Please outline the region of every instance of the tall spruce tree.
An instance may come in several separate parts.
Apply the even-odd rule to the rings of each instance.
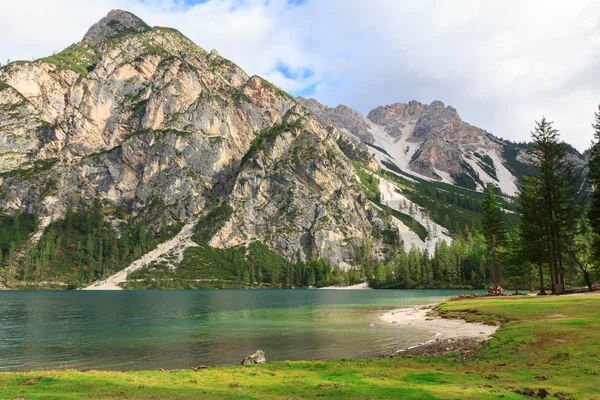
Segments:
[[[542,117],[541,121],[537,123],[532,135],[534,141],[531,153],[540,172],[540,194],[541,222],[547,255],[553,294],[563,293],[565,289],[565,263],[569,249],[573,247],[574,238],[577,231],[577,221],[581,213],[581,208],[578,202],[578,197],[574,165],[567,159],[567,147],[565,143],[559,141],[559,133],[546,118]]]
[[[569,254],[575,266],[578,268],[582,275],[584,282],[590,291],[593,291],[593,284],[591,275],[591,271],[593,267],[593,260],[594,256],[593,252],[594,234],[588,220],[583,217],[579,222],[580,228],[578,233],[575,237],[574,246]]]
[[[596,257],[600,262],[600,241],[598,237],[600,234],[600,104],[598,107],[598,111],[595,115],[595,122],[593,125],[595,132],[595,142],[592,147],[588,167],[589,165],[588,179],[592,187],[592,196],[590,208],[588,216],[589,216],[590,225],[596,235],[594,242],[595,252]]]
[[[498,283],[500,263],[500,256],[502,247],[506,244],[506,230],[501,212],[495,195],[491,186],[488,185],[481,203],[482,213],[482,232],[485,238],[487,245],[489,265],[490,265],[493,279],[493,286],[494,290],[498,288]]]
[[[544,279],[544,266],[548,261],[546,245],[546,241],[544,238],[543,213],[540,204],[542,204],[541,189],[541,180],[539,177],[525,176],[521,187],[517,205],[517,209],[521,216],[519,223],[518,230],[520,238],[520,244],[523,251],[523,256],[525,259],[538,267],[540,283],[539,295],[546,295]]]
[[[512,286],[517,295],[519,287],[525,286],[530,276],[530,263],[527,262],[524,256],[524,250],[517,235],[515,235],[515,232],[511,232],[508,236],[505,255],[504,256],[504,274],[505,278]]]

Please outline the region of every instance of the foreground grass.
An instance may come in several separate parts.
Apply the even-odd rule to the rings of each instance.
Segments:
[[[133,372],[99,372],[55,371],[0,374],[0,399],[79,399],[86,398],[119,399],[207,398],[214,399],[291,399],[320,397],[342,399],[524,399],[523,393],[548,394],[549,398],[600,399],[598,386],[600,370],[600,296],[586,295],[555,297],[475,299],[452,302],[442,305],[439,310],[448,317],[463,317],[477,321],[504,321],[503,325],[493,339],[468,356],[450,354],[437,358],[337,361],[275,362],[259,366],[241,366],[172,372],[147,371]]]

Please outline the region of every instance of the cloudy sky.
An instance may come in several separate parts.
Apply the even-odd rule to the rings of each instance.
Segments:
[[[591,124],[600,102],[600,2],[583,0],[488,0],[484,1],[442,0],[82,0],[0,0],[0,61],[40,58],[80,40],[90,26],[114,8],[126,9],[138,15],[149,24],[175,27],[208,51],[214,48],[252,74],[261,75],[293,94],[314,97],[330,107],[343,102],[365,114],[376,106],[413,100],[428,103],[436,99],[455,107],[465,121],[511,140],[527,140],[535,120],[544,115],[554,122],[565,140],[581,150],[588,148],[593,135]]]

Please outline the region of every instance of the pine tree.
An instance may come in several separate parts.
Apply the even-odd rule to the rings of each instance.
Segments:
[[[558,131],[543,117],[541,121],[536,123],[535,130],[531,133],[534,140],[532,155],[540,172],[540,195],[541,201],[538,205],[541,209],[541,220],[548,258],[553,294],[563,294],[565,281],[564,276],[565,267],[564,263],[568,250],[572,245],[577,229],[577,223],[581,209],[578,203],[578,195],[576,185],[576,179],[574,165],[567,160],[567,147],[565,143],[559,141]]]
[[[517,204],[518,211],[521,215],[518,231],[524,258],[538,267],[540,282],[540,288],[538,294],[542,295],[546,295],[544,279],[544,266],[548,261],[546,246],[546,240],[544,240],[544,231],[542,210],[540,206],[542,202],[541,193],[541,181],[539,177],[525,176],[522,184]]]
[[[514,234],[508,235],[508,240],[506,248],[505,265],[505,273],[506,277],[513,287],[516,295],[518,292],[519,285],[524,285],[530,274],[530,264],[525,259],[522,247],[518,237]]]
[[[591,204],[588,216],[589,218],[590,224],[596,235],[594,242],[595,254],[598,260],[600,260],[600,241],[598,237],[600,234],[600,104],[598,107],[598,111],[595,115],[595,122],[593,125],[595,132],[595,142],[592,147],[588,167],[589,165],[588,179],[592,187],[592,197]]]
[[[500,256],[501,248],[506,244],[506,230],[504,224],[503,218],[494,193],[492,187],[488,185],[481,203],[482,211],[482,232],[486,240],[489,260],[493,279],[493,286],[494,290],[498,288],[498,284],[500,261]]]
[[[575,237],[574,246],[569,254],[575,264],[582,274],[585,283],[589,290],[593,291],[592,279],[591,278],[590,273],[593,266],[593,254],[592,243],[594,242],[593,237],[594,234],[588,220],[582,219],[580,222],[580,228],[578,233]]]

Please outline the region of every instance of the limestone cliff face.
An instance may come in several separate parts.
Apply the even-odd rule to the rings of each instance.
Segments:
[[[410,133],[414,126],[423,114],[427,106],[416,101],[412,101],[406,104],[396,103],[391,105],[378,107],[368,113],[367,119],[384,127],[387,134],[394,138],[399,138],[403,136],[403,132],[405,132],[405,136]]]
[[[352,262],[355,245],[359,245],[363,238],[370,235],[371,224],[377,219],[376,214],[368,208],[366,199],[353,181],[353,167],[337,146],[338,132],[333,129],[324,129],[315,118],[298,106],[291,110],[285,120],[298,122],[298,126],[293,126],[270,138],[266,139],[256,153],[244,162],[236,177],[234,186],[228,202],[234,209],[233,217],[213,241],[215,245],[229,247],[261,238],[273,248],[281,249],[288,256],[306,259],[312,256],[328,258],[336,262]]]
[[[0,172],[10,171],[33,162],[39,157],[50,158],[55,155],[56,149],[47,145],[56,139],[54,127],[44,120],[38,110],[17,91],[9,86],[0,87],[0,132],[4,133],[0,135]]]
[[[155,226],[174,221],[182,221],[205,210],[212,201],[231,201],[235,214],[230,235],[221,232],[218,240],[225,246],[242,241],[247,237],[264,238],[280,253],[291,256],[308,241],[324,257],[339,259],[351,257],[351,251],[340,250],[345,244],[343,238],[370,232],[367,210],[358,189],[347,190],[337,199],[336,192],[351,185],[352,168],[333,139],[337,131],[327,132],[312,116],[301,116],[307,121],[302,130],[291,130],[263,144],[258,155],[250,160],[244,159],[258,133],[282,123],[294,113],[303,114],[294,99],[258,76],[250,77],[237,66],[214,51],[207,52],[173,29],[149,26],[130,13],[116,10],[92,27],[80,42],[55,55],[32,62],[14,62],[0,69],[0,109],[11,111],[0,113],[0,208],[5,212],[21,210],[60,215],[68,205],[79,206],[99,197],[108,206],[120,207]],[[283,225],[272,224],[271,218],[284,218],[283,204],[299,204],[297,228],[302,233],[282,231]],[[303,153],[307,159],[292,158],[294,147],[312,142],[314,153]],[[314,220],[324,216],[342,219],[330,223],[331,229],[318,231]],[[353,221],[346,234],[341,233],[345,221]],[[267,199],[273,210],[263,208]]]

